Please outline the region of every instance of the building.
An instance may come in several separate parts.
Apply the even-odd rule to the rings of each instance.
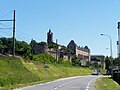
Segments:
[[[69,44],[67,46],[68,49],[72,51],[69,51],[69,54],[74,55],[76,55],[76,45],[74,41],[75,40],[71,40]]]
[[[85,48],[78,46],[77,45],[74,41],[75,40],[71,40],[67,47],[69,51],[68,53],[68,57],[74,56],[78,58],[77,59],[81,61],[81,65],[87,65],[87,62],[91,61],[90,60],[90,50],[87,46],[83,47]]]
[[[99,64],[101,64],[101,67],[104,68],[105,68],[105,56],[103,55],[91,55],[91,64],[94,64],[96,62]]]
[[[33,54],[40,54],[47,53],[48,46],[46,45],[48,44],[37,44],[33,46]]]
[[[87,62],[90,61],[90,50],[86,45],[84,48],[79,46],[79,48],[74,41],[75,40],[71,40],[69,44],[68,43],[67,47],[63,45],[59,45],[53,42],[53,34],[49,28],[49,32],[47,34],[47,44],[45,43],[39,43],[33,46],[33,53],[35,54],[39,54],[46,53],[51,54],[54,58],[55,56],[56,60],[61,59],[67,60],[71,60],[73,56],[77,57],[78,60],[80,60],[82,65],[86,65]]]
[[[49,32],[47,34],[47,43],[49,44],[53,43],[53,32],[52,34],[51,29],[49,29]]]

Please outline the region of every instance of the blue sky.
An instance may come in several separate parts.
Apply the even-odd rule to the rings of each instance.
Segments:
[[[16,11],[16,38],[20,40],[23,40],[29,43],[32,38],[39,42],[44,41],[46,41],[46,34],[48,31],[48,29],[51,29],[54,34],[54,42],[57,38],[58,39],[58,43],[66,46],[70,41],[70,40],[74,40],[77,44],[81,46],[85,46],[87,45],[91,50],[91,54],[104,55],[110,55],[109,52],[109,38],[104,36],[100,36],[101,33],[107,34],[111,36],[112,40],[113,50],[113,56],[117,56],[117,48],[116,44],[117,38],[117,22],[120,21],[120,0],[0,0],[0,19],[10,19],[14,18],[12,16],[13,12],[10,12],[15,9]],[[11,37],[12,35],[12,29],[6,30],[2,30],[1,28],[0,35],[2,37]],[[3,27],[12,27],[12,24],[7,22],[7,23],[0,22],[0,26]]]

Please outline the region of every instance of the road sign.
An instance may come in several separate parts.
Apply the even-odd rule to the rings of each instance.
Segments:
[[[49,66],[47,65],[45,65],[44,68],[49,68]]]

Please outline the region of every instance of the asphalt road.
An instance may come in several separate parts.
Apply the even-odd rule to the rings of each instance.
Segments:
[[[94,76],[88,75],[90,76],[81,76],[77,77],[79,76],[75,77],[65,78],[61,79],[46,83],[36,85],[28,87],[17,89],[15,90],[93,90],[93,85],[95,80],[98,78],[103,77],[101,76]]]

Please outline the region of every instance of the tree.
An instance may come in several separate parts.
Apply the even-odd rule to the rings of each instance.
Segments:
[[[32,39],[29,45],[32,47],[38,43],[36,41]]]
[[[1,53],[5,54],[5,53],[9,52],[7,51],[13,49],[11,47],[11,43],[10,43],[8,38],[2,37],[0,38],[0,42],[1,46],[0,44],[1,49]],[[9,43],[8,44],[8,42],[9,42]]]
[[[40,43],[37,44],[39,45],[46,45],[48,43],[44,42],[40,42]]]
[[[52,44],[48,44],[48,48],[52,48],[56,49],[58,45],[54,43],[50,43]]]
[[[116,58],[113,60],[113,65],[115,66],[119,66],[120,64],[119,59],[120,61],[120,57]]]
[[[105,70],[106,68],[108,72],[110,68],[108,67],[112,65],[111,60],[112,58],[107,56],[105,59]]]
[[[96,60],[93,65],[94,68],[98,68],[99,66],[98,62]]]

